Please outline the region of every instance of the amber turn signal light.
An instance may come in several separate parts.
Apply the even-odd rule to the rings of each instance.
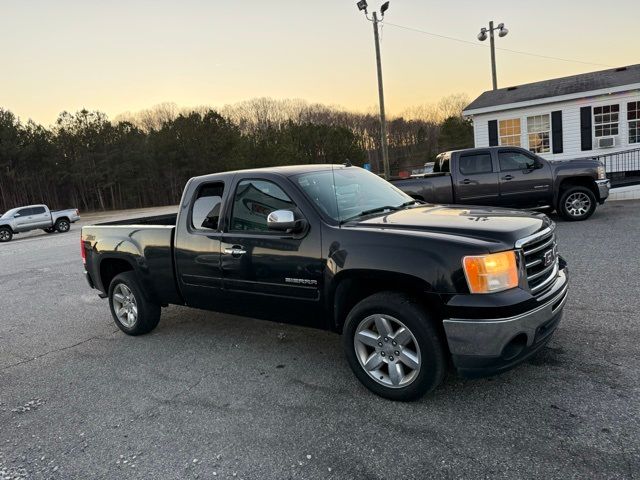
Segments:
[[[475,294],[493,293],[509,289],[518,286],[518,272],[516,259],[516,255],[514,251],[499,252],[499,253],[476,256],[467,256],[463,258],[463,266],[466,278],[470,291]]]

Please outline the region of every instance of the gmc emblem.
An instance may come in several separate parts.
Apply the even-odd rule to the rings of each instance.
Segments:
[[[555,255],[553,249],[544,253],[544,257],[543,262],[545,267],[546,267],[552,264],[555,259]]]

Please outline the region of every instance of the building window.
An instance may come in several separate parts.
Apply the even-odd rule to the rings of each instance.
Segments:
[[[532,116],[527,118],[527,129],[529,150],[534,153],[548,153],[550,150],[550,116],[546,114],[542,115]]]
[[[521,126],[520,119],[508,119],[506,120],[499,120],[499,144],[506,146],[521,146]]]
[[[619,105],[606,105],[608,106],[595,107],[593,111],[594,113],[595,137],[605,137],[614,135],[618,135]]]
[[[640,101],[635,102],[629,102],[627,106],[627,114],[629,134],[629,143],[640,143]]]

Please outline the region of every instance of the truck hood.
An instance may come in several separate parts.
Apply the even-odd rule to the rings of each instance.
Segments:
[[[359,221],[353,226],[357,228],[370,228],[441,233],[491,242],[499,242],[511,246],[519,239],[530,235],[548,226],[552,223],[546,215],[539,213],[527,212],[500,208],[450,205],[427,205],[396,211]]]
[[[584,157],[568,160],[550,160],[549,163],[556,169],[584,169],[591,170],[595,173],[598,166],[602,165],[601,161],[595,158],[591,157]]]

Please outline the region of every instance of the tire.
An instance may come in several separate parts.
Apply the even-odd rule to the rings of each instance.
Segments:
[[[54,226],[54,228],[57,232],[61,233],[65,233],[69,231],[70,229],[70,222],[66,218],[62,218],[57,220]]]
[[[568,189],[562,193],[557,209],[559,214],[565,219],[571,221],[580,221],[588,219],[595,211],[597,203],[594,193],[588,188],[579,186],[575,186]]]
[[[159,323],[161,312],[160,306],[145,299],[134,273],[129,271],[119,274],[111,281],[108,294],[109,302],[111,313],[116,324],[124,333],[134,336],[145,334],[151,332]],[[125,308],[124,316],[120,311]]]
[[[343,345],[349,365],[360,382],[375,394],[391,400],[407,401],[416,400],[437,387],[443,380],[447,365],[444,347],[433,318],[422,306],[403,294],[392,292],[381,292],[370,296],[359,302],[348,314],[343,331]],[[365,367],[365,363],[370,363],[369,368]]]
[[[7,242],[11,241],[13,237],[13,233],[11,229],[7,227],[0,227],[0,242]]]

